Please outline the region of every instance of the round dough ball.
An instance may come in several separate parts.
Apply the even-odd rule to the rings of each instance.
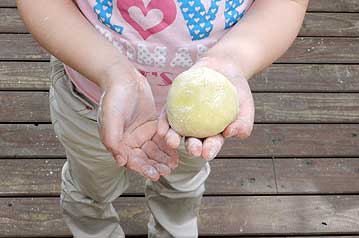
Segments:
[[[167,117],[172,128],[178,133],[183,136],[200,138],[204,138],[216,135],[222,132],[229,124],[235,120],[238,113],[239,103],[236,89],[226,77],[220,73],[211,69],[204,67],[193,69],[184,72],[177,76],[170,88],[167,100]]]

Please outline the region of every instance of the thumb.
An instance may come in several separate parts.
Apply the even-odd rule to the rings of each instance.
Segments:
[[[118,103],[114,106],[115,102],[121,102],[117,100],[119,99],[113,97],[113,91],[109,90],[104,92],[101,97],[99,108],[97,116],[98,122],[98,127],[101,140],[106,149],[113,154],[113,156],[119,166],[123,166],[127,163],[128,155],[128,150],[123,142],[124,137],[125,123],[125,118],[123,115],[123,110],[121,106],[126,103]]]
[[[224,130],[223,135],[225,137],[231,137],[235,136],[241,139],[245,139],[245,138],[249,137],[253,129],[255,110],[254,100],[249,87],[248,84],[243,84],[238,91],[239,99],[239,112],[235,121],[233,122]]]

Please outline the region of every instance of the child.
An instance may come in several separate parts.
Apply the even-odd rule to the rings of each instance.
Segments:
[[[119,218],[111,203],[128,188],[128,170],[135,171],[148,179],[146,183],[146,201],[151,213],[148,229],[149,237],[198,237],[197,215],[204,189],[204,183],[210,172],[208,161],[214,158],[220,150],[225,138],[234,136],[243,139],[249,136],[253,127],[254,115],[253,99],[247,80],[269,65],[287,50],[299,31],[309,0],[112,0],[17,0],[18,8],[27,27],[39,44],[51,53],[51,74],[50,105],[52,122],[57,136],[65,148],[67,159],[62,172],[61,204],[65,221],[75,237],[114,238],[125,237],[119,222]],[[235,121],[226,128],[222,134],[200,140],[196,138],[188,138],[181,144],[181,138],[168,124],[165,112],[166,95],[171,82],[179,73],[194,67],[202,66],[212,68],[228,77],[237,89],[240,101],[240,113]]]

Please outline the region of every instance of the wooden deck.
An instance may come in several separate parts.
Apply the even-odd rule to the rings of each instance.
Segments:
[[[312,0],[300,35],[287,53],[270,68],[250,81],[256,103],[256,125],[252,136],[246,141],[229,140],[218,158],[212,162],[213,171],[209,179],[200,217],[200,236],[307,237],[359,237],[359,0]],[[64,150],[54,136],[49,117],[48,99],[49,79],[49,55],[36,44],[24,27],[19,17],[13,0],[0,0],[0,237],[72,237],[62,219],[59,208],[60,171],[65,159]],[[146,236],[146,221],[148,212],[143,201],[143,179],[133,175],[132,185],[123,197],[116,200],[115,207],[120,208],[123,227],[129,236]]]

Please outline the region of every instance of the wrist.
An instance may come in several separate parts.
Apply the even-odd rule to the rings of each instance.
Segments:
[[[132,65],[127,65],[122,62],[120,63],[115,63],[108,67],[106,69],[102,75],[102,77],[99,82],[99,85],[102,90],[105,90],[110,87],[117,85],[134,85],[138,83],[142,80],[143,80],[143,77],[137,69]]]
[[[205,56],[201,58],[195,63],[194,67],[207,67],[217,71],[224,75],[229,79],[233,78],[242,77],[244,76],[242,70],[238,64],[233,63],[233,61],[227,58],[215,56]]]
[[[248,79],[245,75],[241,67],[238,63],[233,63],[232,59],[227,59],[216,56],[215,57],[209,56],[205,56],[201,58],[192,66],[195,67],[207,67],[212,69],[222,74],[228,78],[228,79],[234,83],[239,79]]]

